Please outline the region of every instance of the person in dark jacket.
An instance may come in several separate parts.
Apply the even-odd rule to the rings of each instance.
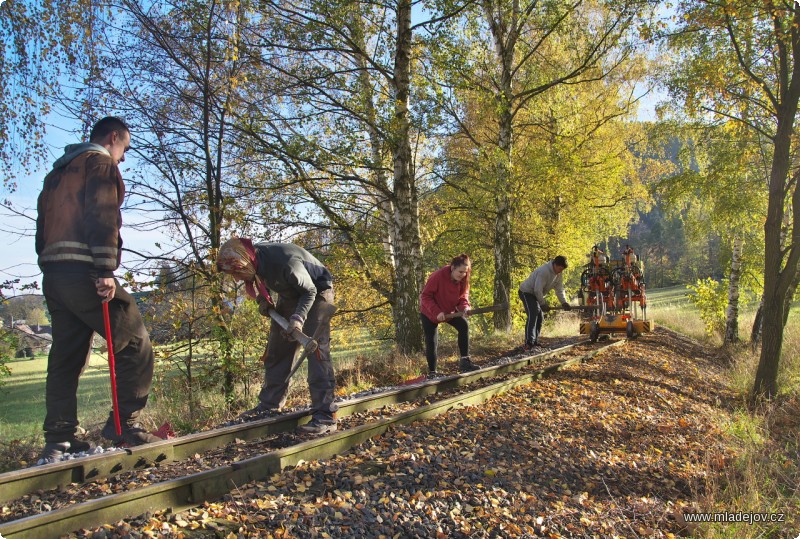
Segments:
[[[469,314],[469,278],[471,263],[467,254],[461,254],[453,259],[451,263],[437,270],[430,275],[420,296],[420,318],[425,335],[426,357],[430,375],[437,375],[438,324],[444,322],[454,327],[458,333],[458,345],[460,354],[459,367],[460,372],[469,372],[480,368],[471,361],[469,355],[469,326],[466,318]],[[456,317],[447,318],[446,314],[459,313]]]
[[[308,382],[311,400],[312,420],[299,428],[302,432],[320,434],[336,431],[335,377],[330,358],[330,320],[321,315],[323,303],[334,303],[333,278],[329,271],[318,259],[302,248],[293,244],[273,243],[254,244],[247,238],[232,238],[220,247],[217,262],[218,270],[231,275],[236,279],[244,281],[247,294],[258,301],[261,314],[266,316],[272,307],[290,323],[287,331],[272,320],[265,358],[265,380],[259,396],[259,405],[243,414],[244,418],[253,418],[279,411],[285,404],[290,382],[289,376],[298,344],[288,335],[297,328],[307,335],[315,335],[319,349],[308,358]],[[270,292],[277,294],[277,301],[273,307]]]
[[[90,142],[67,146],[64,155],[55,162],[53,169],[46,177],[37,205],[36,250],[43,275],[43,292],[52,321],[53,339],[48,361],[46,388],[45,447],[41,458],[55,461],[65,454],[86,451],[91,445],[77,438],[77,390],[79,377],[88,359],[93,334],[106,335],[102,304],[108,303],[115,358],[119,409],[123,435],[117,435],[112,413],[102,430],[102,436],[118,444],[138,445],[161,440],[143,430],[136,420],[147,402],[152,381],[154,357],[149,337],[134,298],[120,286],[113,273],[119,267],[122,242],[119,232],[125,188],[118,166],[130,145],[130,132],[123,120],[107,116],[96,123],[90,134]]]

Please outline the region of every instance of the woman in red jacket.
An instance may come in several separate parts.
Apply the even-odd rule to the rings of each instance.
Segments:
[[[436,375],[438,335],[438,323],[447,322],[458,331],[458,344],[461,357],[459,363],[460,373],[480,369],[469,359],[469,328],[466,318],[469,312],[469,276],[471,265],[468,255],[462,254],[453,259],[450,264],[441,268],[430,275],[420,296],[420,318],[425,333],[426,357],[430,374]],[[459,313],[459,316],[447,319],[446,314]]]

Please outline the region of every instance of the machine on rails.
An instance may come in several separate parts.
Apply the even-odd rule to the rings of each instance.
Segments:
[[[647,319],[647,302],[645,288],[643,265],[633,249],[627,244],[620,259],[610,259],[596,244],[589,255],[589,260],[581,276],[581,285],[578,297],[584,314],[580,326],[580,334],[588,334],[591,342],[596,342],[601,334],[625,333],[628,338],[633,338],[643,333],[652,331],[654,327],[653,321]]]

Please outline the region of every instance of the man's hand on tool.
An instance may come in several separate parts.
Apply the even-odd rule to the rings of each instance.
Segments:
[[[569,311],[571,310],[571,306],[568,302],[564,302],[563,304],[562,302],[562,307],[565,311]]]
[[[113,277],[105,277],[103,278],[96,278],[95,283],[98,295],[102,298],[102,302],[106,303],[113,299],[115,295],[116,284]]]
[[[286,334],[286,338],[291,341],[295,340],[293,334],[296,330],[302,332],[303,321],[299,315],[295,314],[290,317],[288,321],[288,325],[285,332]]]
[[[257,298],[258,307],[259,313],[263,316],[269,316],[269,310],[272,306],[268,299],[264,298],[263,296],[259,295]]]

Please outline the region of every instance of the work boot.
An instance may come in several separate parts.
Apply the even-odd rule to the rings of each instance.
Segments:
[[[59,442],[46,442],[40,458],[46,461],[57,461],[62,459],[65,454],[75,454],[89,451],[94,448],[92,443],[76,439],[74,436],[65,441]]]
[[[162,441],[162,439],[144,430],[140,424],[131,419],[125,420],[121,420],[121,435],[117,435],[113,418],[109,417],[101,432],[102,436],[116,445],[126,444],[130,446],[135,446]]]
[[[311,421],[297,428],[300,432],[318,435],[321,434],[325,434],[335,432],[337,429],[336,419],[332,419],[329,421],[324,421],[315,417]]]
[[[430,380],[436,379],[444,377],[445,376],[441,373],[435,370],[430,370],[426,377],[426,378]]]
[[[463,373],[467,372],[471,372],[480,369],[480,367],[472,362],[469,356],[462,356],[459,361],[459,372]]]

